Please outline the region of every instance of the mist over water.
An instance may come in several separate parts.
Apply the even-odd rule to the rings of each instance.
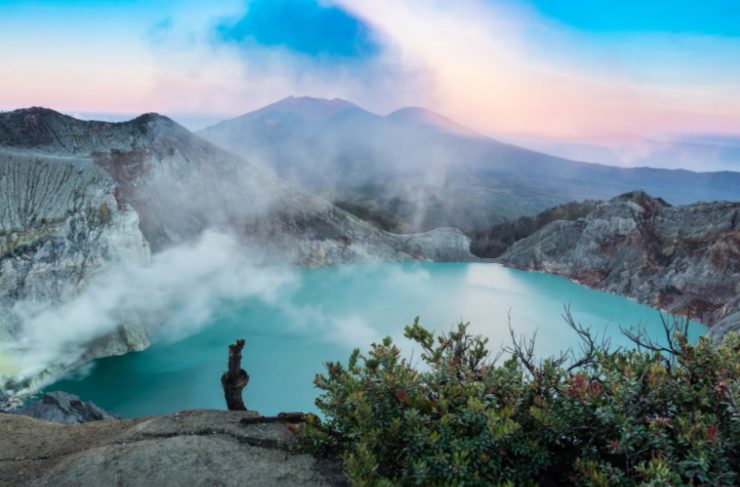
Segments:
[[[48,380],[61,370],[77,365],[83,360],[92,340],[105,340],[106,335],[116,333],[120,324],[139,330],[144,334],[156,336],[157,340],[180,340],[213,321],[217,312],[230,304],[252,299],[274,304],[296,283],[297,275],[291,268],[257,265],[259,252],[249,250],[228,234],[207,231],[196,241],[174,247],[155,255],[148,266],[117,265],[99,272],[74,299],[59,305],[29,301],[19,301],[12,310],[19,324],[14,340],[3,343],[0,352],[0,386],[8,377],[18,381],[40,377]]]
[[[260,293],[220,302],[210,310],[209,319],[189,335],[172,335],[177,326],[160,328],[152,347],[142,352],[98,360],[89,369],[50,386],[48,390],[63,390],[77,394],[123,416],[135,416],[155,414],[191,408],[225,408],[219,379],[226,366],[227,346],[237,338],[245,338],[244,367],[252,377],[244,395],[247,406],[268,415],[280,411],[315,410],[313,402],[317,393],[311,382],[326,360],[346,360],[354,347],[366,350],[371,342],[391,335],[407,357],[418,363],[419,351],[402,337],[403,327],[420,314],[423,325],[445,332],[461,320],[470,321],[472,331],[490,337],[493,351],[509,342],[507,316],[517,333],[529,335],[537,331],[537,353],[542,356],[576,345],[574,332],[562,320],[564,304],[570,304],[576,320],[612,338],[612,346],[629,346],[629,342],[619,334],[619,326],[643,325],[658,340],[662,335],[658,311],[621,297],[588,289],[556,276],[512,270],[496,264],[442,263],[389,263],[329,268],[296,270],[289,283],[279,288],[278,299],[267,299]],[[690,330],[694,339],[707,328],[695,322]]]

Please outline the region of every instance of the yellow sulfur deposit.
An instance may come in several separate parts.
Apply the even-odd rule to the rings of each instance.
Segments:
[[[18,366],[14,362],[9,354],[5,352],[0,351],[0,379],[5,378],[11,377],[16,374],[19,370]]]

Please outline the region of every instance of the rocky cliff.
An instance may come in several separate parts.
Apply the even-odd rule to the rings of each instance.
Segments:
[[[139,218],[133,208],[116,198],[116,183],[105,171],[90,160],[73,156],[55,156],[0,147],[0,388],[23,389],[30,383],[4,384],[7,379],[15,378],[19,366],[10,357],[27,349],[21,338],[42,331],[25,329],[21,316],[31,308],[57,305],[68,301],[85,289],[94,275],[103,268],[125,264],[146,266],[150,257],[149,246],[139,229]],[[129,322],[120,325],[109,337],[80,337],[83,346],[78,355],[83,360],[140,349],[148,344],[145,322]],[[51,371],[39,363],[29,373],[40,380]],[[24,311],[17,308],[19,303],[24,303]]]
[[[260,258],[270,262],[317,266],[376,260],[432,259],[437,260],[460,260],[472,258],[467,237],[455,230],[441,229],[420,235],[403,236],[388,233],[318,198],[305,194],[253,165],[206,142],[166,117],[148,113],[125,123],[85,122],[47,109],[33,108],[0,114],[0,387],[16,374],[16,366],[9,357],[27,345],[17,342],[25,325],[20,316],[35,305],[46,306],[67,302],[85,289],[93,277],[112,267],[146,266],[155,253],[197,238],[206,228],[234,234],[245,247],[261,249]],[[153,323],[145,317],[123,320],[116,330],[103,336],[84,336],[79,361],[145,348]],[[32,374],[38,379],[54,372],[41,366]],[[72,364],[53,363],[56,373]],[[28,380],[11,388],[28,387]],[[67,347],[79,347],[80,343],[68,343]]]
[[[625,194],[600,205],[585,217],[574,221],[554,221],[529,237],[513,244],[499,259],[502,263],[517,268],[559,274],[591,287],[635,298],[640,302],[713,325],[711,333],[719,337],[731,329],[740,329],[740,208],[740,202],[714,202],[675,207],[639,191]]]

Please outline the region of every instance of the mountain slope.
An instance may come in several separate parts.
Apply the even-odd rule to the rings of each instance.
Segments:
[[[422,107],[405,107],[392,112],[384,118],[387,120],[402,123],[415,124],[439,129],[446,132],[465,136],[476,137],[481,136],[474,131],[465,127],[442,115]]]
[[[151,113],[123,123],[85,122],[45,109],[35,108],[0,114],[0,330],[0,379],[24,379],[10,388],[21,389],[88,359],[146,347],[151,330],[161,321],[158,317],[125,312],[125,305],[103,335],[97,327],[80,330],[48,330],[41,311],[67,303],[88,290],[89,283],[107,270],[146,266],[160,252],[197,240],[208,229],[231,235],[260,262],[297,264],[315,266],[378,260],[428,259],[455,260],[471,258],[468,239],[457,230],[442,229],[423,235],[395,235],[383,231],[321,199],[303,193],[245,161],[206,142],[167,118]],[[66,357],[54,355],[58,350],[42,350],[40,343],[55,335]],[[72,309],[71,313],[98,312]]]
[[[618,197],[600,205],[584,218],[572,221],[555,221],[528,237],[514,243],[499,259],[504,264],[518,268],[559,274],[591,287],[632,297],[643,303],[710,324],[721,323],[712,332],[718,336],[732,328],[740,329],[740,207],[740,202],[712,202],[673,207],[659,198],[653,198],[642,192],[633,192]]]
[[[703,200],[740,199],[740,173],[697,173],[688,171],[642,168],[623,168],[572,161],[500,142],[477,134],[434,112],[418,108],[404,108],[384,117],[367,112],[345,101],[339,111],[332,109],[339,101],[311,98],[283,100],[257,111],[223,122],[199,132],[205,138],[230,151],[260,162],[281,177],[306,190],[400,221],[403,231],[425,230],[439,226],[455,226],[466,231],[482,230],[503,221],[537,213],[553,206],[575,200],[606,199],[639,187],[676,205]],[[311,112],[321,112],[323,117],[306,117],[307,106],[312,106]]]

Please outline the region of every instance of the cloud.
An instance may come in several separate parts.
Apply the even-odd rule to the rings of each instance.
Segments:
[[[426,75],[415,65],[398,59],[396,49],[388,45],[364,24],[338,7],[323,1],[295,0],[268,1],[255,0],[243,3],[241,8],[225,8],[219,13],[214,11],[199,17],[180,12],[150,28],[148,36],[152,55],[157,68],[148,97],[156,102],[159,111],[179,113],[217,113],[234,116],[260,107],[290,95],[307,95],[330,98],[344,98],[379,111],[389,111],[403,104],[424,101]]]
[[[697,130],[730,131],[740,128],[740,101],[731,95],[730,88],[740,83],[739,71],[729,62],[717,63],[716,52],[723,52],[726,60],[740,52],[740,41],[679,34],[669,35],[600,36],[575,30],[541,17],[535,11],[507,2],[468,0],[449,2],[374,0],[335,0],[338,4],[362,18],[400,51],[399,58],[427,69],[430,75],[430,105],[473,127],[492,132],[536,133],[554,135],[579,135],[629,131],[644,133]],[[702,55],[715,57],[710,70],[700,70]],[[656,63],[669,76],[659,77],[649,66]],[[689,56],[680,50],[687,45],[694,48]]]
[[[279,47],[307,55],[342,59],[355,62],[369,58],[378,54],[380,49],[367,25],[336,6],[312,0],[253,0],[248,3],[246,12],[240,18],[227,20],[217,25],[216,30],[222,40],[243,45],[253,44],[269,47]]]

